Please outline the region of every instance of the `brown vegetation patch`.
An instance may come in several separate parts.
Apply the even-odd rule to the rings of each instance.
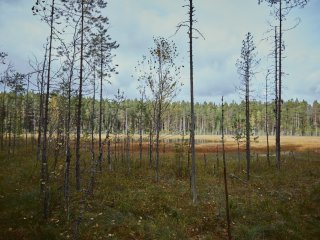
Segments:
[[[281,136],[281,143],[282,151],[295,151],[300,152],[309,150],[316,152],[320,152],[320,137],[306,136]],[[221,136],[215,135],[197,135],[195,140],[200,140],[205,143],[196,143],[196,151],[200,153],[217,153],[217,146],[220,153],[222,147],[221,140]],[[164,143],[163,140],[167,140],[171,139],[172,141],[177,140],[182,138],[178,135],[171,135],[169,136],[162,137],[162,141],[160,144],[160,152],[170,152],[175,151],[175,145],[180,143],[179,142],[175,143]],[[267,147],[267,141],[265,136],[260,136],[257,140],[251,142],[251,149],[256,152],[265,152]],[[238,147],[236,142],[230,135],[225,137],[225,148],[226,152],[237,152]],[[135,152],[139,151],[139,142],[137,142],[137,136],[133,136],[135,141],[131,147],[131,149]],[[270,149],[272,152],[275,148],[275,136],[269,137],[269,143]],[[143,151],[147,151],[149,148],[149,144],[144,136]],[[245,143],[243,140],[240,144],[240,152],[245,152]]]

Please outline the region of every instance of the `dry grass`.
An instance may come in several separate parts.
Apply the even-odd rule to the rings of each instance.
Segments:
[[[317,152],[320,152],[320,137],[304,136],[282,136],[281,141],[282,151],[294,151],[301,152],[309,150]],[[208,149],[213,149],[214,153],[217,142],[221,140],[221,136],[210,136],[202,135],[197,137],[197,139],[208,140],[206,141],[211,141],[215,144],[210,143],[200,144],[198,148],[200,151],[207,148],[209,152],[212,152]],[[251,146],[254,151],[261,152],[266,151],[267,141],[266,136],[261,136],[255,141],[251,141]],[[225,137],[226,151],[237,151],[237,145],[234,139],[230,135]],[[270,136],[269,139],[269,145],[271,149],[275,149],[275,136]],[[240,144],[241,150],[245,150],[245,144],[244,142]]]
[[[320,153],[320,137],[308,136],[282,136],[281,141],[282,151],[286,152],[287,151],[299,152],[310,151]],[[196,148],[197,152],[202,153],[215,153],[217,150],[217,145],[219,149],[218,151],[221,151],[221,136],[217,135],[196,135],[196,140],[205,142],[203,143],[197,143]],[[170,152],[175,150],[174,144],[164,143],[163,144],[163,140],[169,141],[170,140],[174,141],[183,138],[179,135],[161,135],[161,141],[160,148]],[[266,136],[260,136],[256,141],[252,140],[251,145],[253,151],[262,153],[266,152],[267,145],[267,141]],[[225,137],[225,146],[226,152],[237,152],[237,143],[230,134]],[[275,147],[275,137],[270,135],[269,140],[270,151],[274,151]],[[148,141],[147,143],[148,135],[143,136],[144,141],[143,146],[143,150],[148,150]],[[134,141],[133,145],[134,145],[132,149],[135,151],[139,151],[139,143]],[[243,140],[240,144],[240,150],[241,152],[245,151],[245,143]],[[134,134],[133,139],[138,140],[139,136]],[[124,137],[123,135],[119,135],[120,139]],[[184,139],[189,139],[186,135]]]

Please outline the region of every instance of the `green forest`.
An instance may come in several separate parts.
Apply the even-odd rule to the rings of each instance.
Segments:
[[[27,92],[26,84],[20,82],[20,86],[13,85],[16,80],[11,80],[20,75],[14,75],[2,80],[2,84],[10,83],[5,87],[7,92],[0,95],[1,101],[1,145],[3,150],[4,143],[14,145],[12,141],[18,137],[20,138],[28,134],[34,136],[37,134],[41,121],[38,109],[40,105],[40,95],[33,92]],[[110,134],[126,134],[126,121],[128,130],[130,134],[139,134],[139,130],[143,125],[143,134],[149,134],[150,130],[152,102],[148,101],[141,103],[141,100],[128,100],[123,97],[116,96],[111,100],[103,100],[102,131],[104,135],[108,132]],[[294,100],[290,100],[283,103],[283,115],[281,125],[282,135],[287,136],[319,136],[320,103],[314,101],[312,105],[304,101]],[[164,115],[161,125],[161,132],[165,135],[185,135],[189,132],[190,116],[190,103],[182,101],[180,102],[170,102],[167,110]],[[197,135],[221,135],[221,103],[204,103],[195,103],[195,112],[196,126],[195,131]],[[271,136],[275,134],[275,107],[273,102],[267,104],[267,113],[265,103],[252,100],[250,121],[252,134],[256,136],[264,136],[266,133],[266,120],[268,123],[268,132]],[[51,95],[49,106],[49,135],[56,137],[58,128],[61,134],[65,133],[65,126],[67,99],[61,93],[57,92]],[[224,104],[225,110],[225,133],[228,135],[234,135],[245,132],[245,106],[244,102],[240,103],[233,102]],[[82,128],[83,134],[89,135],[91,128],[92,106],[94,101],[95,108],[98,109],[100,102],[91,98],[84,98],[82,109]],[[94,133],[97,134],[99,129],[99,123],[97,113],[94,120]],[[74,107],[71,112],[71,125],[75,127],[76,111]],[[75,102],[77,97],[73,97],[71,101]],[[8,141],[9,137],[11,142]]]

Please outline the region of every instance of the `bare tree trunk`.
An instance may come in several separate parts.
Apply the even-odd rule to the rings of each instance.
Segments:
[[[8,153],[10,156],[11,152],[11,144],[12,140],[11,142],[12,127],[12,114],[10,110],[9,117],[9,127],[8,125],[9,130],[8,128],[9,133],[8,136],[9,134],[8,139]]]
[[[70,131],[71,111],[71,81],[69,81],[68,92],[68,108],[66,128],[66,155],[65,164],[64,183],[64,194],[65,208],[67,217],[67,221],[69,221],[70,217],[70,210],[69,206],[70,200],[69,202],[70,196],[70,166],[71,158],[70,139]]]
[[[282,98],[281,100],[282,77],[282,0],[280,0],[279,3],[279,25],[280,23],[279,30],[279,70],[278,75],[279,73],[278,84],[278,93],[277,106],[277,110],[276,115],[277,113],[276,135],[276,156],[277,168],[280,169],[281,165],[281,146],[280,142],[281,128],[281,106]]]
[[[92,196],[93,194],[95,182],[96,168],[97,163],[96,163],[95,155],[95,151],[94,146],[95,148],[94,139],[94,128],[95,110],[95,68],[94,66],[93,72],[94,76],[93,83],[93,95],[92,104],[91,123],[91,165],[91,173],[89,186],[87,194]],[[99,140],[101,141],[101,136],[99,136],[100,138]],[[99,152],[100,150],[100,145],[99,147]],[[98,163],[99,165],[100,163],[100,162]]]
[[[140,168],[142,164],[142,149],[143,145],[141,144],[143,144],[142,129],[142,113],[140,113],[139,126],[139,156]]]
[[[270,165],[270,155],[269,140],[269,136],[268,121],[269,123],[268,118],[268,79],[266,76],[266,91],[265,108],[265,128],[267,144],[267,161],[269,167]]]
[[[242,170],[241,169],[240,158],[240,143],[238,139],[237,142],[237,151],[238,165],[238,171]]]
[[[190,57],[189,55],[190,67],[190,93],[191,115],[191,124],[190,128],[191,150],[191,159],[192,163],[191,176],[191,183],[192,197],[193,203],[197,203],[197,199],[196,178],[196,171],[195,150],[195,122],[194,103],[193,82],[193,29],[193,20],[194,10],[193,1],[189,0],[189,51]]]
[[[69,221],[70,217],[70,174],[71,152],[70,141],[71,109],[71,102],[72,82],[74,71],[74,66],[76,51],[76,43],[74,39],[73,47],[73,51],[72,60],[70,68],[70,72],[68,80],[68,84],[67,97],[68,101],[67,106],[66,127],[66,138],[65,142],[66,146],[65,170],[64,177],[64,193],[65,209],[67,217],[67,221]]]
[[[152,127],[152,123],[149,124],[151,124],[150,128],[149,139],[149,164],[150,168],[152,168],[153,162],[152,163],[153,151],[153,140]]]
[[[159,103],[158,110],[156,120],[156,181],[159,182],[159,144],[161,121],[161,106],[160,101],[159,99]]]
[[[220,164],[219,161],[220,163],[219,158],[219,147],[217,143],[216,148],[216,154],[217,168],[217,173],[219,170]]]
[[[190,188],[191,186],[191,174],[190,163],[191,147],[191,139],[189,134],[188,152],[187,150],[188,157],[187,160],[187,167],[188,173],[190,180]]]
[[[80,56],[80,70],[79,87],[77,113],[77,120],[76,141],[76,163],[75,167],[76,179],[76,188],[79,192],[80,190],[80,153],[81,123],[81,116],[82,100],[82,96],[83,76],[83,61],[84,55],[83,57],[84,43],[84,0],[82,0],[81,3],[81,35]]]
[[[29,95],[29,87],[30,79],[30,75],[28,75],[27,78],[27,88],[26,99],[25,103],[26,101],[25,110],[25,138],[26,152],[27,154],[28,142],[28,120],[29,116],[28,115],[28,111]]]
[[[48,43],[46,46],[45,52],[42,69],[40,86],[39,107],[39,112],[38,129],[37,148],[37,160],[40,161],[41,155],[41,142],[42,138],[41,133],[42,135],[43,117],[43,102],[44,94],[43,96],[44,88],[44,83],[46,63],[48,48]]]
[[[15,90],[14,103],[14,107],[13,112],[14,110],[13,127],[13,138],[12,155],[16,154],[15,153],[16,144],[17,128],[17,90]]]
[[[6,94],[6,81],[4,81],[4,88],[2,100],[1,117],[1,150],[4,150],[4,135],[5,131],[7,131],[6,127],[5,129],[5,124],[7,117],[7,113],[5,104]]]
[[[109,130],[108,130],[106,138],[107,142],[107,160],[109,168],[109,171],[112,171],[112,167],[111,154],[111,141],[109,133]]]
[[[102,106],[103,98],[102,94],[103,90],[103,51],[102,44],[101,42],[100,52],[101,56],[100,57],[100,95],[99,114],[99,143],[98,141],[99,149],[99,157],[98,162],[99,166],[99,170],[102,171],[102,162],[103,156],[102,141],[101,137],[102,133],[102,116],[103,110]]]
[[[224,176],[224,183],[225,191],[226,209],[227,225],[228,239],[230,240],[232,239],[231,234],[230,220],[229,205],[228,192],[227,175],[227,171],[225,155],[224,140],[224,109],[223,96],[222,98],[222,122],[221,126],[222,138],[222,148],[223,160],[224,172],[223,170]]]
[[[246,110],[246,162],[247,180],[251,179],[250,178],[250,155],[251,157],[250,148],[250,110],[249,103],[250,105],[249,94],[250,94],[249,87],[249,76],[247,73],[246,80],[246,94],[245,98]]]
[[[9,112],[9,99],[7,100],[6,109],[5,124],[6,133],[5,134],[5,141],[8,149],[8,153],[10,153],[9,148],[8,134],[9,130],[9,120],[11,112]]]
[[[278,41],[279,43],[278,37],[277,26],[275,26],[275,112],[275,127],[276,145],[275,143],[276,151],[276,155],[277,153],[277,146],[278,148],[277,141],[277,136],[278,126],[277,128],[278,122],[278,86],[278,50],[279,46]]]
[[[315,103],[313,109],[314,109],[313,124],[313,125],[315,129],[315,136],[318,136],[318,128],[317,115],[317,111]]]
[[[131,170],[130,161],[130,140],[129,135],[128,124],[128,120],[127,107],[126,110],[126,117],[125,121],[126,127],[126,153],[127,167],[128,173],[129,175]]]
[[[48,118],[49,97],[50,91],[50,83],[51,63],[52,47],[53,33],[53,29],[54,9],[55,11],[54,5],[55,0],[52,0],[51,13],[51,18],[50,29],[51,27],[49,46],[48,68],[47,81],[47,86],[46,90],[44,110],[43,127],[43,131],[42,154],[41,177],[41,185],[40,189],[43,196],[43,200],[44,208],[43,207],[45,221],[46,220],[47,220],[49,213],[49,183],[48,160],[47,138]]]

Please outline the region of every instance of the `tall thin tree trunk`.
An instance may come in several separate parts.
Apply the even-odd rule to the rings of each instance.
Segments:
[[[276,114],[277,114],[276,134],[276,156],[277,168],[280,169],[281,165],[281,146],[280,142],[281,128],[281,106],[282,98],[281,100],[282,77],[282,0],[280,0],[279,3],[279,70],[278,75],[279,73],[278,84],[278,93],[277,106],[277,110]]]
[[[71,104],[72,82],[74,71],[74,66],[76,50],[76,44],[74,40],[73,47],[73,53],[72,60],[70,68],[70,74],[68,80],[68,89],[67,96],[68,100],[67,107],[67,111],[66,132],[66,152],[64,180],[64,194],[65,208],[67,217],[67,221],[69,221],[70,217],[70,174],[71,152],[70,140],[71,110]]]
[[[95,110],[95,68],[94,66],[93,72],[94,76],[93,83],[93,93],[92,106],[91,121],[90,126],[91,124],[91,172],[90,181],[89,185],[88,192],[89,195],[93,195],[94,187],[95,183],[96,167],[97,163],[96,162],[95,155],[95,151],[94,146],[95,148],[94,139],[94,128]],[[100,147],[99,150],[100,152]]]
[[[216,148],[216,155],[217,169],[217,173],[219,170],[220,165],[219,161],[220,163],[219,158],[219,146],[217,143]]]
[[[13,127],[13,140],[12,153],[14,156],[15,152],[16,145],[17,131],[17,106],[18,108],[17,103],[17,98],[18,98],[17,94],[17,90],[15,90],[14,101],[14,108],[13,112],[14,110]],[[17,88],[16,86],[15,88]]]
[[[231,234],[230,220],[229,205],[228,192],[227,175],[227,171],[225,154],[224,137],[224,109],[223,96],[222,98],[222,122],[221,126],[222,140],[222,145],[223,163],[223,167],[224,181],[225,193],[226,209],[227,225],[228,239],[230,240],[232,239]]]
[[[102,161],[103,157],[102,140],[101,136],[102,134],[102,116],[103,110],[102,106],[103,98],[102,94],[103,90],[103,51],[102,44],[101,42],[100,51],[100,95],[99,114],[99,143],[98,141],[99,149],[99,157],[98,162],[99,166],[99,170],[102,171]],[[101,38],[102,40],[102,35]]]
[[[159,141],[160,136],[161,120],[161,106],[160,101],[162,100],[159,100],[158,110],[156,120],[156,181],[159,182],[159,145],[160,139]]]
[[[142,149],[143,145],[141,144],[143,144],[142,129],[142,122],[141,124],[142,120],[140,116],[139,127],[139,156],[140,168],[142,164]]]
[[[250,178],[250,155],[251,157],[250,148],[250,105],[250,101],[249,96],[250,92],[249,85],[249,76],[248,69],[247,67],[246,74],[246,94],[245,98],[246,110],[246,162],[247,180],[251,179]]]
[[[240,158],[240,139],[238,139],[237,142],[237,151],[238,165],[238,171],[242,170],[241,169]]]
[[[153,162],[152,163],[153,151],[153,140],[152,127],[152,123],[150,123],[150,127],[149,140],[149,167],[152,168]]]
[[[142,129],[143,125],[142,127],[142,109],[140,109],[139,127],[139,156],[140,168],[142,164],[142,151],[143,149],[142,150],[143,144],[142,146],[143,142]],[[141,100],[141,106],[143,103],[143,97]],[[142,108],[142,106],[139,107]]]
[[[42,154],[41,177],[41,192],[43,196],[43,200],[44,208],[43,207],[45,221],[46,220],[47,220],[49,212],[49,184],[48,161],[47,137],[48,123],[48,109],[49,105],[50,83],[51,63],[52,47],[53,33],[53,29],[54,9],[55,11],[54,4],[55,0],[52,0],[51,13],[50,31],[49,50],[48,66],[47,81],[47,86],[46,90],[44,110],[43,125],[43,133],[42,150]]]
[[[268,121],[269,123],[268,118],[268,79],[266,76],[266,90],[265,107],[265,128],[267,144],[267,161],[269,167],[270,165],[270,155],[269,140],[269,136]]]
[[[107,160],[109,168],[109,171],[112,171],[112,167],[111,154],[111,141],[109,131],[108,129],[106,137],[107,143]]]
[[[77,116],[76,137],[76,163],[75,167],[76,179],[76,188],[79,192],[80,190],[80,161],[80,153],[81,123],[81,116],[82,100],[82,96],[83,76],[83,63],[84,55],[83,57],[84,43],[84,0],[82,0],[81,3],[81,34],[80,55],[80,70],[79,87],[77,112]]]
[[[9,113],[10,115],[9,110],[9,97],[7,100],[6,108],[5,112],[6,110],[5,121],[5,130],[6,128],[5,135],[5,140],[8,150],[9,148],[8,136],[9,126]]]
[[[126,117],[125,121],[127,122],[125,122],[126,128],[126,154],[127,168],[129,174],[131,170],[130,157],[130,140],[129,136],[128,123],[128,118],[127,107],[126,110]]]
[[[5,124],[7,117],[7,113],[5,104],[6,94],[6,79],[4,82],[4,88],[2,100],[1,117],[1,150],[4,150],[4,135],[5,131],[7,131],[6,127],[5,129]]]
[[[277,136],[277,129],[278,120],[277,122],[278,114],[278,37],[277,26],[275,26],[275,61],[275,112],[275,136]],[[277,151],[277,143],[276,145],[276,153]]]
[[[39,112],[38,129],[37,148],[37,161],[40,161],[41,155],[41,147],[42,135],[43,117],[43,112],[44,88],[46,62],[48,49],[48,42],[46,46],[45,53],[42,67],[41,78],[40,86],[39,105]]]
[[[193,203],[197,203],[197,199],[196,178],[196,171],[195,150],[195,123],[194,102],[193,81],[193,18],[194,10],[193,1],[189,0],[189,50],[190,72],[190,88],[191,120],[190,132],[191,148],[191,160],[192,164],[191,175],[191,183],[192,197]]]
[[[67,221],[69,221],[70,215],[69,201],[70,197],[70,166],[71,158],[70,139],[70,132],[71,112],[71,77],[70,77],[68,85],[68,100],[67,113],[66,132],[66,155],[65,164],[64,183],[64,194],[65,208],[67,216]]]
[[[13,141],[11,141],[12,125],[12,113],[10,110],[9,117],[9,124],[8,129],[9,127],[8,132],[9,130],[8,136],[9,134],[8,139],[8,153],[10,156],[11,152],[11,142]]]
[[[27,78],[27,91],[26,96],[25,113],[25,140],[26,152],[27,154],[28,142],[28,118],[29,120],[28,111],[29,95],[29,87],[30,79],[30,75],[28,75]]]

